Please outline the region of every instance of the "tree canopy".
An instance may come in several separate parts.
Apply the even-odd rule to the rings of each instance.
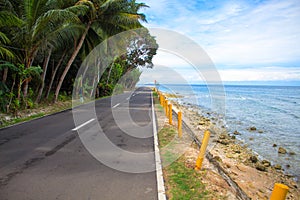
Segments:
[[[25,109],[33,107],[42,101],[58,101],[61,94],[71,94],[73,85],[83,87],[86,97],[110,95],[116,86],[119,90],[128,87],[134,87],[140,75],[139,67],[153,67],[152,60],[158,47],[154,38],[145,30],[145,37],[138,37],[133,35],[127,47],[127,54],[116,57],[100,78],[95,76],[92,80],[82,80],[80,84],[75,82],[76,75],[81,64],[89,53],[99,44],[112,36],[122,32],[143,27],[141,22],[146,22],[146,16],[140,12],[142,8],[147,8],[147,4],[139,3],[133,0],[19,0],[1,0],[0,5],[0,75],[1,79],[0,88],[0,108],[2,112],[16,112],[20,109]],[[126,84],[120,85],[119,80],[126,74],[130,74]],[[91,84],[96,86],[96,90],[90,88]],[[114,50],[108,46],[109,52]]]

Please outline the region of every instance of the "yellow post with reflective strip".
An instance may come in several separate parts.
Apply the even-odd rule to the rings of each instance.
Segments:
[[[178,113],[178,135],[181,139],[182,135],[182,113],[180,110]]]
[[[288,194],[289,187],[283,184],[277,183],[275,183],[274,186],[273,191],[270,197],[270,200],[285,200],[286,198],[287,192]]]
[[[196,162],[195,170],[199,170],[201,169],[204,158],[205,152],[208,145],[209,140],[210,136],[210,131],[206,130],[204,133],[204,135],[201,146],[199,154],[197,159]]]
[[[172,125],[172,104],[169,104],[169,107],[168,111],[169,113],[168,112],[169,116],[169,124]]]
[[[164,105],[165,109],[165,113],[168,118],[168,100],[165,100],[165,107]]]

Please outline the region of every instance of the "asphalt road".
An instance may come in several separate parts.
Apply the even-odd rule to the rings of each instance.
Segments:
[[[29,199],[38,200],[56,199],[71,200],[77,199],[84,200],[101,199],[108,200],[112,199],[125,200],[146,199],[153,200],[157,199],[157,187],[155,169],[154,155],[148,152],[154,152],[151,110],[151,91],[146,88],[141,88],[132,93],[127,93],[95,101],[95,107],[91,104],[80,106],[73,110],[75,114],[75,124],[71,110],[55,114],[8,128],[0,130],[0,200],[25,200]],[[113,155],[111,151],[102,148],[107,144],[102,141],[104,134],[112,146],[118,147],[119,155]],[[140,156],[126,157],[121,152],[133,152],[133,155],[147,154],[140,163]],[[130,117],[126,116],[129,112]]]

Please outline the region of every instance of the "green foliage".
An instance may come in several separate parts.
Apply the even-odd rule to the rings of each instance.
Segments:
[[[205,189],[205,185],[201,179],[201,174],[196,171],[192,168],[186,166],[185,161],[186,159],[184,155],[179,158],[180,159],[175,160],[176,156],[174,153],[172,147],[172,151],[165,151],[163,155],[163,163],[171,163],[169,166],[165,167],[164,174],[166,181],[166,185],[168,189],[167,192],[169,199],[179,200],[202,199],[211,199],[211,194]],[[176,129],[172,126],[166,126],[159,131],[159,139],[160,149],[167,145],[170,145],[170,143],[174,138],[177,133]]]
[[[0,83],[0,108],[2,112],[5,112],[6,110],[6,105],[8,104],[9,96],[10,93],[9,92],[8,94],[9,90],[6,85],[7,84],[5,84],[1,82]]]
[[[112,94],[114,86],[111,84],[105,84],[101,83],[98,85],[99,93],[100,97],[105,96],[110,96]]]
[[[124,91],[124,86],[120,84],[116,84],[114,88],[114,94],[122,94]]]
[[[4,0],[0,5],[0,74],[3,78],[0,87],[0,111],[5,112],[13,112],[16,116],[20,109],[34,108],[36,106],[33,102],[37,95],[35,91],[40,91],[39,96],[43,95],[43,88],[48,89],[47,94],[52,92],[59,86],[65,92],[53,94],[54,98],[58,98],[62,101],[67,100],[79,68],[82,62],[96,45],[113,35],[124,31],[142,27],[140,21],[146,21],[145,14],[139,13],[141,9],[148,6],[143,3],[138,3],[134,0],[109,0],[105,1],[99,0],[69,0],[65,1],[57,0]],[[133,88],[138,81],[141,73],[137,67],[152,67],[151,60],[157,49],[151,49],[156,43],[153,37],[145,30],[145,36],[131,36],[132,43],[128,47],[126,55],[115,58],[108,69],[104,73],[101,80],[93,74],[81,84],[83,88],[84,97],[90,97],[95,93],[100,96],[112,95],[113,90],[120,94],[125,88]],[[120,84],[120,79],[126,74],[127,79]],[[97,93],[93,90],[97,84]],[[45,62],[48,56],[50,62]],[[48,69],[44,64],[49,63]],[[38,66],[43,66],[44,71]]]
[[[65,90],[64,92],[60,93],[58,98],[59,98],[60,101],[65,101],[69,99],[69,98]]]

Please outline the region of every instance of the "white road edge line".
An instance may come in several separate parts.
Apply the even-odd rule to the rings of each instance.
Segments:
[[[78,126],[71,130],[74,131],[75,131],[88,124],[95,120],[95,118],[92,119],[84,123],[79,126]]]
[[[157,129],[156,121],[155,116],[154,106],[153,99],[153,95],[151,90],[151,94],[152,112],[153,129],[154,141],[155,160],[156,168],[157,187],[158,191],[158,200],[166,200],[165,190],[164,183],[162,168],[160,155],[159,150],[158,142]]]
[[[115,108],[121,104],[119,103],[115,105],[111,108]]]

